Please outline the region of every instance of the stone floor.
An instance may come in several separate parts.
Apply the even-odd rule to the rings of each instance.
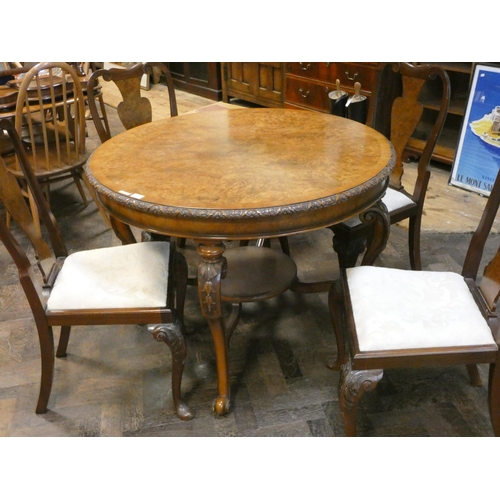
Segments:
[[[205,436],[312,436],[327,437],[344,436],[337,395],[338,373],[326,369],[327,362],[335,357],[336,349],[325,294],[297,295],[289,291],[275,299],[245,306],[242,319],[232,339],[229,357],[233,406],[228,416],[219,417],[211,410],[216,391],[216,377],[213,348],[209,329],[200,312],[195,289],[189,289],[186,310],[186,328],[189,354],[183,381],[184,398],[196,414],[192,421],[182,423],[174,414],[170,394],[170,353],[164,345],[154,342],[141,327],[74,327],[67,358],[57,360],[54,385],[47,414],[38,415],[34,413],[39,384],[39,347],[32,316],[17,279],[15,269],[4,248],[0,247],[0,436]],[[363,436],[493,436],[488,413],[486,384],[478,388],[470,385],[465,367],[414,370],[388,370],[376,389],[362,397],[359,413],[359,434]],[[63,182],[52,190],[51,202],[70,251],[118,244],[93,203],[85,207],[72,184]],[[338,274],[337,262],[331,246],[331,234],[327,229],[290,237],[291,251],[303,280],[335,278]],[[462,232],[426,232],[422,240],[422,260],[425,269],[460,271],[470,234]],[[408,268],[406,228],[394,226],[389,243],[376,265]],[[488,253],[500,243],[500,237],[496,234]],[[487,381],[487,366],[480,366],[483,380]]]

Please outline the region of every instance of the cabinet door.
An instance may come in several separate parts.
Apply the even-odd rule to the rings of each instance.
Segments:
[[[256,77],[255,73],[256,69],[256,63],[234,62],[229,62],[227,63],[222,63],[223,73],[223,79],[225,90],[225,94],[229,95],[233,92],[247,94],[251,95],[253,86],[252,84]]]
[[[255,86],[253,90],[254,94],[263,99],[268,99],[279,104],[283,102],[283,92],[284,82],[283,63],[257,63],[257,77],[254,82]]]
[[[210,99],[218,101],[222,99],[222,89],[220,71],[220,63],[216,62],[171,62],[167,64],[173,79],[175,88],[184,91]]]
[[[266,106],[276,106],[281,107],[283,103],[283,63],[232,62],[222,63],[223,101],[228,102],[231,97],[241,98],[241,99]]]

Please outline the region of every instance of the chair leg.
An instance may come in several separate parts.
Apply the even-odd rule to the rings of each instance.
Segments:
[[[339,384],[339,402],[347,436],[357,436],[356,421],[357,405],[364,392],[374,389],[382,378],[383,374],[383,369],[357,371],[352,369],[350,359],[341,368]]]
[[[347,361],[346,356],[344,332],[344,326],[343,299],[340,282],[341,281],[337,280],[331,285],[328,297],[329,308],[332,322],[333,330],[336,338],[337,348],[337,357],[335,361],[327,364],[327,367],[332,370],[336,371],[340,370],[340,367]]]
[[[161,324],[147,327],[157,341],[166,343],[170,349],[172,356],[172,397],[175,408],[178,415],[181,420],[191,420],[194,416],[188,405],[183,402],[181,396],[181,383],[184,366],[187,353],[187,347],[183,336],[179,324]]]
[[[38,328],[39,339],[41,354],[41,377],[39,397],[36,408],[36,414],[46,413],[53,383],[55,362],[54,349],[54,341],[52,328],[47,325],[43,325]]]
[[[497,359],[497,362],[490,365],[489,382],[489,398],[490,416],[492,423],[492,425],[495,436],[500,437],[500,360]]]
[[[290,256],[290,251],[288,238],[286,236],[284,237],[279,237],[279,239],[282,251],[287,255]]]
[[[361,234],[361,233],[353,235],[342,231],[335,226],[330,227],[334,234],[333,239],[333,249],[337,254],[340,268],[348,268],[355,267],[359,256],[365,251],[366,245],[366,234]]]
[[[175,306],[177,314],[182,325],[183,325],[184,315],[185,299],[187,290],[188,278],[188,267],[187,262],[184,256],[176,251],[175,256],[175,264],[176,274],[175,279],[176,285],[176,289]]]
[[[73,172],[72,175],[74,181],[76,185],[81,197],[84,204],[86,206],[88,205],[88,201],[84,190],[82,185],[81,180],[83,180],[83,176]]]
[[[483,385],[482,382],[478,369],[477,365],[475,364],[470,364],[466,366],[471,382],[472,386],[479,387]]]
[[[60,332],[60,336],[56,353],[56,358],[66,357],[67,353],[67,348],[69,340],[71,328],[71,326],[62,326]]]
[[[409,222],[409,228],[408,241],[409,251],[410,265],[412,270],[422,270],[421,261],[420,243],[421,223],[421,214],[414,217],[410,217]]]

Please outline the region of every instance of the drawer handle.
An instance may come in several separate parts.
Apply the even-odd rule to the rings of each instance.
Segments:
[[[299,92],[302,97],[307,98],[309,94],[309,90],[305,91],[301,88],[299,88]]]
[[[299,62],[299,64],[301,68],[301,69],[305,71],[309,69],[311,65],[310,63],[306,63],[308,64],[304,66],[305,63]]]
[[[349,71],[347,71],[345,72],[345,76],[346,76],[348,80],[353,81],[360,75],[356,72],[353,77],[350,77],[349,75]]]

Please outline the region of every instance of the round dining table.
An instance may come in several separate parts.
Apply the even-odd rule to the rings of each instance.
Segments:
[[[331,226],[368,211],[379,218],[384,229],[374,247],[381,251],[387,240],[390,225],[381,200],[395,164],[395,151],[386,137],[366,125],[333,115],[303,110],[276,108],[222,109],[187,114],[151,122],[119,134],[99,146],[87,161],[85,171],[103,206],[117,220],[150,232],[195,240],[201,261],[198,271],[198,293],[201,309],[210,326],[215,348],[218,378],[218,394],[213,407],[218,414],[226,414],[230,406],[230,394],[225,326],[221,301],[221,281],[224,276],[224,240],[249,240],[280,237]]]

